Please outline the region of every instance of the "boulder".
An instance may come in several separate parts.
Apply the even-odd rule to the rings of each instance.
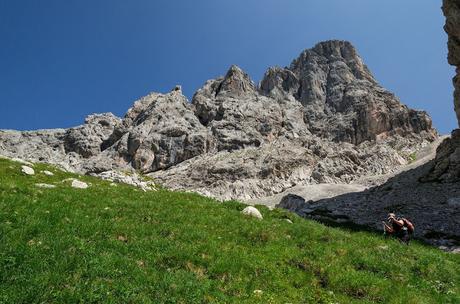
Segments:
[[[274,207],[279,208],[280,208],[289,210],[293,212],[295,212],[299,210],[304,207],[305,207],[305,199],[300,196],[293,194],[288,194],[282,198],[279,204]]]
[[[258,219],[263,219],[263,217],[259,210],[254,207],[250,206],[249,206],[245,208],[244,208],[241,213],[248,216],[254,217]]]
[[[71,185],[71,187],[79,189],[86,189],[88,188],[88,184],[84,182],[77,180],[72,180]]]
[[[27,175],[34,175],[35,173],[34,169],[28,166],[24,165],[22,165],[21,168],[21,172]]]

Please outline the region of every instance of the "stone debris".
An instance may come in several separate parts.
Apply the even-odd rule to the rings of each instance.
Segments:
[[[113,182],[122,183],[134,186],[139,188],[145,191],[152,191],[156,190],[154,182],[145,180],[143,177],[135,172],[126,173],[115,171],[107,171],[96,174],[90,174],[96,176],[104,180],[112,181],[111,186],[117,186]]]
[[[42,171],[45,175],[49,176],[53,176],[55,174],[49,171],[45,170],[46,171]]]
[[[34,169],[28,166],[24,165],[22,165],[21,168],[21,172],[27,175],[34,175],[35,173]]]

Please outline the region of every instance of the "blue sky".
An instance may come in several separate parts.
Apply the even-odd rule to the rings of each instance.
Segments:
[[[381,84],[396,94],[406,104],[414,108],[427,110],[432,116],[436,127],[444,134],[457,126],[453,110],[451,79],[455,70],[446,63],[446,45],[447,37],[442,28],[444,21],[440,8],[441,0],[390,0],[380,1],[358,0],[185,0],[179,1],[167,0],[40,0],[0,0],[0,97],[1,113],[0,128],[23,130],[74,126],[82,123],[86,115],[97,112],[112,112],[121,117],[135,100],[151,91],[168,92],[176,84],[181,84],[188,98],[207,80],[224,74],[231,64],[238,64],[257,82],[270,65],[286,66],[303,50],[323,40],[340,39],[351,41]]]

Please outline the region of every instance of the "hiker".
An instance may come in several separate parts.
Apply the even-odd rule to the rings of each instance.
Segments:
[[[397,218],[394,213],[389,213],[387,220],[388,224],[384,221],[382,221],[383,225],[384,233],[386,235],[392,235],[398,238],[402,242],[408,245],[414,231],[414,225],[408,220],[404,218]]]

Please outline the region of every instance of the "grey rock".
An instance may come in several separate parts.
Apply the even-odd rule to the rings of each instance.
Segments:
[[[22,164],[32,167],[33,167],[33,163],[17,158],[11,158],[12,161],[21,163]]]
[[[291,71],[289,69],[276,67],[273,67],[268,69],[264,76],[259,89],[260,93],[268,97],[273,98],[278,100],[287,99],[293,99],[293,97],[297,96],[300,86],[300,82],[296,75]]]
[[[199,121],[192,111],[186,98],[179,89],[165,95],[153,93],[136,102],[126,115],[123,121],[123,125],[128,127],[128,136],[115,143],[116,149],[122,158],[129,162],[132,167],[143,172],[148,172],[166,168],[198,155],[203,154],[212,149],[213,140],[208,131]]]
[[[456,75],[453,79],[454,89],[455,87],[454,96],[454,106],[458,121],[460,127],[460,2],[457,0],[443,0],[443,5],[442,9],[446,18],[446,22],[444,28],[448,36],[448,62],[452,65],[457,67],[456,71]]]
[[[122,183],[134,186],[139,188],[145,191],[152,191],[157,190],[153,181],[147,180],[135,172],[128,174],[123,172],[117,171],[106,171],[96,174],[90,174],[92,175],[108,181]],[[115,185],[117,184],[112,184]]]
[[[72,180],[71,185],[71,187],[79,189],[84,189],[88,188],[88,184],[84,182],[77,180]]]
[[[71,128],[66,131],[64,138],[64,146],[66,153],[74,152],[85,158],[97,155],[104,149],[104,142],[108,140],[113,133],[115,128],[120,127],[122,120],[110,113],[105,113],[103,114],[97,114],[89,115],[85,120],[85,124],[75,128]]]
[[[332,183],[351,183],[364,177],[390,173],[408,163],[408,158],[403,156],[409,154],[416,149],[421,149],[424,143],[416,138],[395,138],[377,143],[363,143],[359,146],[338,144],[321,140],[313,136],[309,138],[290,139],[281,138],[271,143],[265,143],[259,147],[246,148],[235,151],[223,151],[201,155],[163,171],[159,171],[148,174],[156,181],[174,190],[192,190],[202,194],[223,200],[231,199],[250,200],[276,194],[295,186],[322,183],[326,181]],[[312,152],[318,149],[320,145],[321,153],[316,154]],[[320,176],[313,174],[320,171]]]
[[[255,93],[256,88],[253,82],[248,75],[237,66],[236,65],[232,65],[223,79],[216,91],[216,95],[222,95],[230,97],[239,97],[247,95],[251,95]]]
[[[35,173],[34,169],[28,166],[24,165],[22,165],[21,168],[21,172],[27,175],[34,175]]]
[[[34,185],[40,188],[44,188],[49,189],[56,188],[56,186],[51,184],[41,183],[37,183]]]
[[[452,133],[451,137],[444,140],[442,144],[438,147],[435,161],[431,169],[427,175],[420,178],[421,182],[456,182],[460,181],[460,129],[455,129]]]
[[[456,66],[456,75],[453,79],[454,91],[453,97],[454,101],[454,108],[460,126],[460,2],[457,0],[444,0],[442,9],[446,18],[446,22],[444,28],[448,36],[448,62],[452,65]],[[421,180],[427,182],[437,181],[440,182],[452,182],[456,183],[460,181],[460,128],[452,131],[451,138],[445,140],[438,150],[437,156],[432,168],[427,176],[422,177]]]
[[[279,208],[286,209],[295,212],[299,210],[304,207],[305,207],[305,199],[300,196],[293,194],[288,194],[282,198],[280,202],[276,207]]]
[[[83,125],[66,130],[62,129],[20,132],[6,130],[0,131],[0,153],[7,156],[55,164],[68,171],[104,176],[104,172],[137,171],[150,175],[168,188],[199,192],[220,199],[253,199],[279,193],[294,186],[322,183],[349,183],[367,176],[390,173],[407,164],[410,154],[428,145],[437,135],[428,116],[423,112],[412,110],[401,104],[395,96],[379,86],[350,43],[342,41],[327,41],[305,51],[286,68],[269,68],[258,87],[247,74],[237,66],[230,67],[225,76],[208,81],[195,93],[190,104],[178,85],[168,94],[152,93],[135,102],[122,120],[109,113],[89,115]]]
[[[263,217],[259,210],[256,208],[251,206],[247,206],[249,207],[244,208],[241,213],[248,216],[254,217],[261,220]]]
[[[355,49],[349,42],[333,40],[317,44],[313,49],[306,50],[295,60],[291,64],[289,68],[297,77],[300,81],[300,87],[295,97],[303,104],[306,110],[304,119],[309,126],[310,131],[320,137],[342,142],[344,141],[356,144],[369,140],[373,140],[397,134],[403,136],[414,133],[427,133],[423,136],[433,137],[437,136],[432,128],[431,118],[424,112],[412,110],[401,104],[397,98],[391,93],[379,86],[374,78],[357,53]]]
[[[49,171],[46,170],[41,172],[44,172],[42,173],[48,176],[52,176],[55,174]]]
[[[449,206],[458,207],[460,207],[460,197],[452,197],[454,198],[449,198],[447,202]]]

